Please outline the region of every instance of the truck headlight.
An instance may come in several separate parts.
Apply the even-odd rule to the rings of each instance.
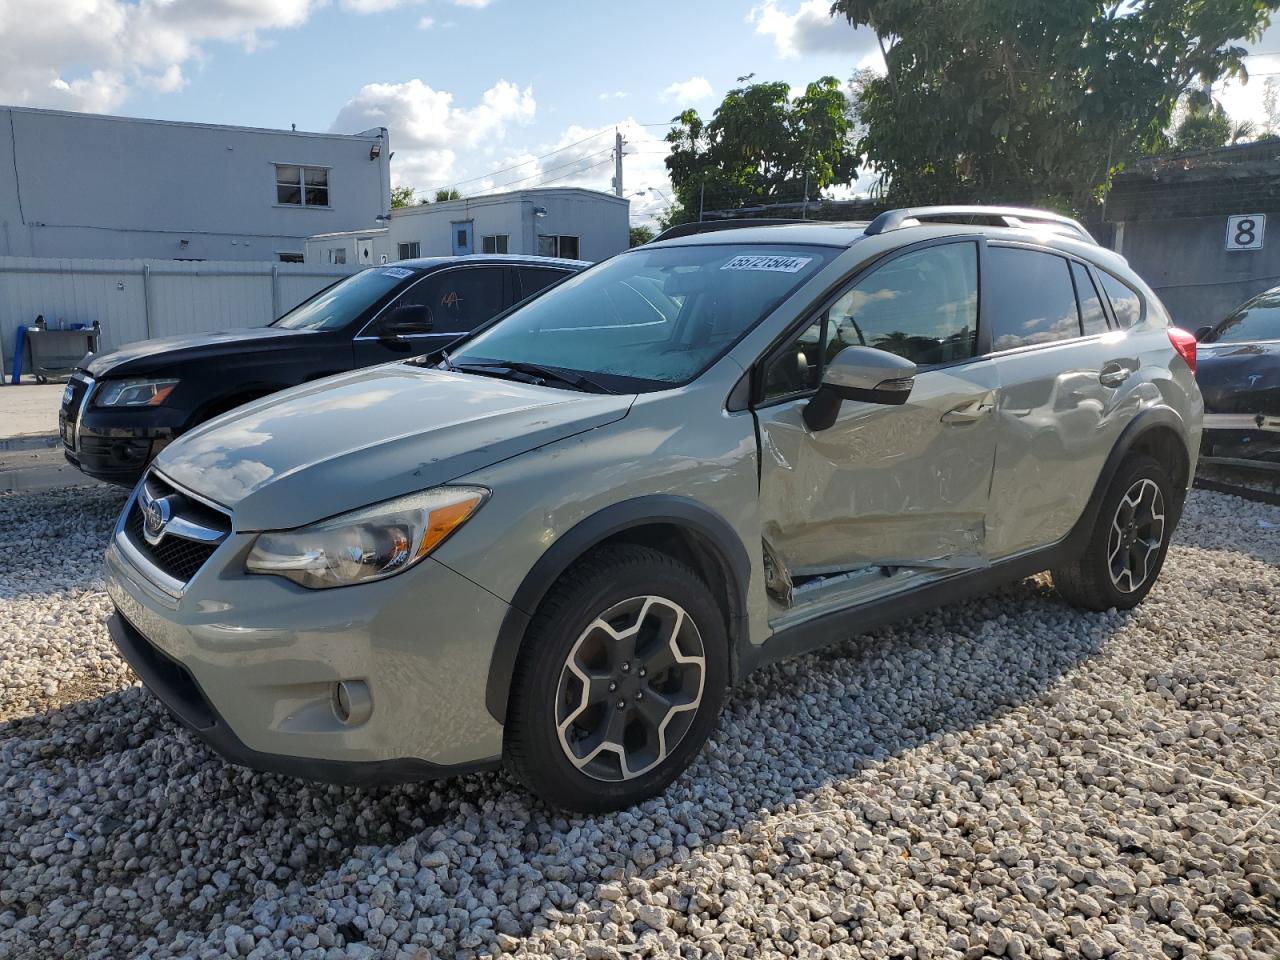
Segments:
[[[176,379],[143,378],[108,381],[101,384],[95,398],[95,405],[102,407],[128,407],[157,406],[162,404],[180,381]]]
[[[245,563],[248,573],[282,576],[310,589],[337,587],[391,577],[425,558],[474,514],[488,496],[488,489],[471,486],[445,486],[379,503],[298,529],[260,533]]]

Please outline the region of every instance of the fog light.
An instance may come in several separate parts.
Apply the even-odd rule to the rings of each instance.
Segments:
[[[364,723],[371,716],[372,706],[371,696],[367,682],[359,680],[335,682],[333,689],[333,708],[336,718],[345,725],[356,725]]]

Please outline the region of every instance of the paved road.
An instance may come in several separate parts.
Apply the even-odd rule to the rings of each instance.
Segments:
[[[0,390],[0,441],[13,438],[44,435],[56,436],[58,429],[58,411],[64,385],[58,382],[44,385],[23,383],[16,386],[6,383]]]

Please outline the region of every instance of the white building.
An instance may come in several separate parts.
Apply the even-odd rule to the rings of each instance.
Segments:
[[[394,209],[387,227],[320,234],[307,239],[305,262],[319,264],[371,264],[420,257],[458,255],[473,253],[536,255],[600,261],[627,249],[629,242],[629,202],[624,198],[583,188],[538,188]]]
[[[0,256],[80,258],[301,261],[307,236],[373,224],[390,206],[389,146],[387,131],[381,128],[354,135],[325,134],[127,118],[0,106]]]

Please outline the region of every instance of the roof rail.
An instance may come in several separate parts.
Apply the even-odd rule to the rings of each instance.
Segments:
[[[753,227],[802,223],[814,223],[819,221],[790,218],[740,218],[686,223],[672,226],[654,238],[654,242],[705,233]]]
[[[1017,227],[1038,224],[1065,228],[1087,242],[1096,244],[1096,240],[1080,222],[1072,218],[1049,211],[1031,208],[973,205],[944,205],[890,210],[878,216],[865,230],[865,235],[875,235],[910,226],[918,226],[924,220],[946,220],[973,217],[986,217],[999,221],[1002,226]]]

